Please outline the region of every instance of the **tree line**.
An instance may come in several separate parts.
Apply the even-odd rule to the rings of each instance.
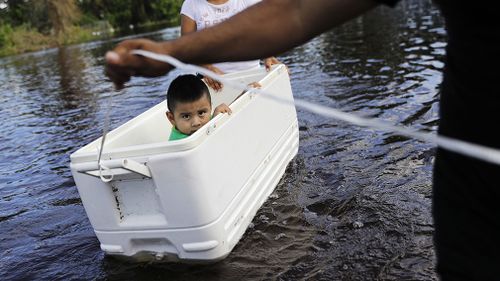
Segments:
[[[15,44],[14,35],[23,33],[24,37],[38,38],[49,36],[57,38],[56,42],[61,43],[76,41],[84,41],[89,38],[88,32],[102,27],[117,29],[154,23],[179,24],[179,13],[183,0],[0,0],[0,49]],[[83,38],[74,39],[75,33]]]

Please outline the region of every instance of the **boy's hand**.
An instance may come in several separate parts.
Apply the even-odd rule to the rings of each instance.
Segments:
[[[255,88],[261,88],[261,84],[257,82],[252,82],[247,85],[248,86]],[[241,92],[242,93],[238,95],[235,99],[235,100],[242,96],[242,95],[248,91],[249,90],[245,90]]]
[[[228,113],[229,115],[233,112],[232,111],[227,105],[223,103],[216,107],[214,111],[214,117],[220,113]]]
[[[247,85],[254,88],[261,88],[261,84],[257,82],[252,82]]]

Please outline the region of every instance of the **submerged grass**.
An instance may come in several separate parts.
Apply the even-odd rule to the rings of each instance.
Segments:
[[[27,26],[21,26],[13,28],[7,25],[0,26],[0,57],[35,51],[56,47],[63,45],[86,42],[103,37],[102,33],[97,33],[92,29],[76,26],[69,27],[67,31],[58,35],[45,35]]]
[[[106,21],[99,21],[91,24],[80,26],[77,25],[67,28],[65,32],[58,35],[52,34],[45,34],[38,31],[38,30],[27,25],[12,27],[9,25],[0,23],[0,57],[2,57],[41,50],[66,45],[88,42],[111,37],[132,32],[143,32],[148,29],[169,27],[179,25],[179,21],[177,18],[160,21],[150,21],[142,23],[136,26],[118,27],[113,27]]]

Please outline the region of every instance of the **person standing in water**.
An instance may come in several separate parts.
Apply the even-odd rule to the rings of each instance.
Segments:
[[[220,23],[251,6],[261,1],[259,0],[185,0],[181,9],[181,36],[213,26]],[[204,64],[202,66],[218,74],[224,74],[260,67],[259,59],[255,60],[234,62],[225,62],[213,64]],[[218,90],[222,90],[222,84],[218,81],[214,80],[209,77],[203,77],[204,81],[213,89]],[[263,60],[265,67],[269,70],[272,65],[280,63],[275,57],[269,57]]]
[[[131,50],[142,49],[162,54],[167,54],[187,63],[207,63],[253,59],[279,53],[304,43],[314,37],[372,9],[381,3],[392,6],[399,0],[266,0],[247,9],[217,26],[184,36],[176,40],[163,42],[155,42],[143,39],[124,41],[106,55],[106,72],[118,88],[130,79],[131,75],[152,76],[163,75],[172,69],[170,65],[132,54]],[[500,272],[500,189],[499,179],[500,166],[438,148],[434,165],[433,184],[433,215],[435,227],[434,239],[437,256],[437,270],[442,280],[499,280]],[[438,133],[445,136],[500,149],[500,135],[496,132],[500,119],[500,89],[497,85],[500,58],[496,42],[500,42],[500,31],[493,0],[480,0],[476,2],[454,0],[435,0],[445,19],[448,40],[440,101],[440,121]]]

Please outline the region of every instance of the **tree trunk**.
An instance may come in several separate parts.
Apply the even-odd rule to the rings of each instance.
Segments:
[[[47,5],[49,20],[52,26],[54,32],[57,36],[67,33],[69,29],[75,21],[79,18],[80,14],[79,10],[74,0],[47,0]]]

